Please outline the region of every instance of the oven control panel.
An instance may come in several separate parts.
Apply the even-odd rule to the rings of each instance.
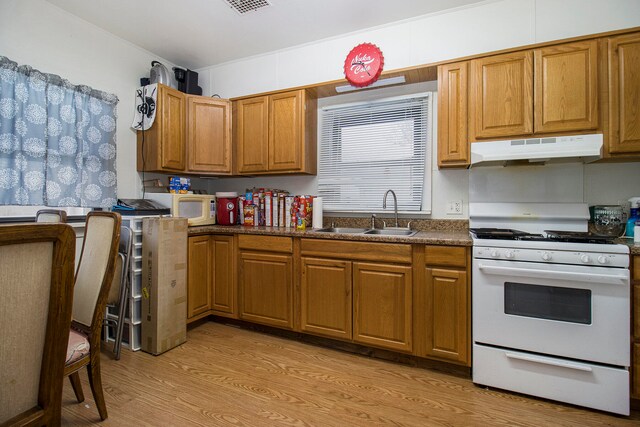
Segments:
[[[593,252],[572,251],[558,250],[534,249],[508,248],[492,247],[474,246],[473,250],[474,254],[474,258],[483,259],[492,259],[508,261],[521,261],[557,264],[582,265],[605,267],[612,267],[625,268],[629,267],[629,256],[625,254],[616,254]]]

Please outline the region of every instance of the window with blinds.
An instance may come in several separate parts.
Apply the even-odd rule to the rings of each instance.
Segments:
[[[415,95],[383,99],[371,102],[325,107],[320,112],[320,153],[318,177],[318,195],[323,197],[324,210],[338,212],[361,212],[368,213],[381,212],[384,193],[391,188],[397,194],[398,212],[430,212],[430,188],[424,184],[430,173],[427,157],[427,145],[430,139],[430,93]],[[392,198],[388,198],[387,212],[393,209]]]

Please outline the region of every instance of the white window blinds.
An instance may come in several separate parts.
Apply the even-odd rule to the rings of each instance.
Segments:
[[[402,212],[423,211],[423,199],[427,169],[427,152],[430,94],[426,93],[407,97],[391,98],[370,102],[327,107],[321,110],[320,156],[318,178],[318,192],[327,211],[372,213],[382,211],[382,201],[385,191],[391,188],[397,194],[398,210]]]

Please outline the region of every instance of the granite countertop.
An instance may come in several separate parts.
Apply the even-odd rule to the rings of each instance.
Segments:
[[[630,253],[632,255],[640,255],[640,243],[635,242],[634,244],[633,239],[625,238],[618,238],[620,239],[616,239],[615,243],[622,244],[623,244],[629,247]]]
[[[468,246],[472,246],[472,241],[467,230],[432,230],[420,231],[416,234],[410,237],[404,236],[387,236],[360,234],[334,233],[325,233],[312,230],[295,230],[290,228],[270,227],[220,226],[222,225],[208,225],[206,226],[199,226],[189,227],[188,235],[209,234],[241,234],[264,235],[299,237],[338,240],[345,240],[375,242],[400,243],[413,243],[443,245]]]

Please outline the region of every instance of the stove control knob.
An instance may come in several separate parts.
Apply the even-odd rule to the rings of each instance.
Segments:
[[[495,258],[499,257],[500,254],[499,253],[497,250],[493,250],[490,255]]]
[[[546,261],[550,261],[552,259],[552,255],[548,252],[544,252],[542,255],[542,260]]]
[[[583,254],[582,256],[581,254],[580,260],[584,263],[590,263],[592,261],[590,256],[585,254]]]
[[[505,253],[505,257],[508,259],[513,259],[515,257],[515,253],[512,251],[508,251]]]
[[[599,255],[597,259],[598,263],[603,264],[607,264],[609,263],[609,259],[606,257],[602,255]]]

